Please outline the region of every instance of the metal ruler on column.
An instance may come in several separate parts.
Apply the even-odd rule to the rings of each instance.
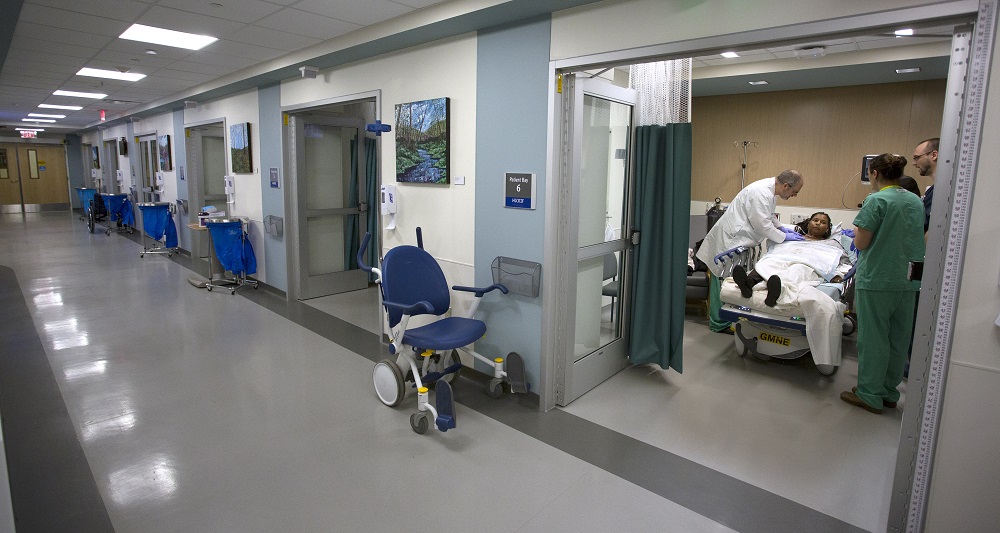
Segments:
[[[969,220],[981,138],[981,131],[995,31],[996,13],[996,0],[980,1],[976,24],[971,37],[967,34],[956,34],[954,50],[960,49],[964,39],[968,53],[965,71],[965,94],[955,149],[953,198],[950,222],[946,236],[939,305],[928,372],[924,407],[920,427],[907,519],[907,531],[918,533],[923,531],[940,416],[953,336]],[[953,69],[949,77],[954,74],[956,54],[952,53]]]

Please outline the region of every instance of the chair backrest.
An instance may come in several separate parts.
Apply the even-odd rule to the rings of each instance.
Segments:
[[[617,259],[614,253],[609,253],[604,255],[603,274],[603,280],[611,279],[618,274],[618,266]]]
[[[423,300],[429,302],[433,308],[432,314],[439,316],[447,312],[450,306],[450,291],[443,273],[437,261],[423,249],[408,245],[402,245],[393,248],[384,256],[382,264],[382,282],[383,298],[387,301],[410,305]],[[398,324],[402,316],[401,312],[387,309],[390,327]]]

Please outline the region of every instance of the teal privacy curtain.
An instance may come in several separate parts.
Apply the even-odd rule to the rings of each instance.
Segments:
[[[664,125],[639,126],[636,131],[635,162],[635,208],[636,228],[640,233],[640,241],[633,251],[632,274],[633,280],[629,358],[632,364],[656,363],[665,369],[670,368],[682,373],[682,356],[691,188],[692,132],[690,122]]]
[[[378,223],[379,205],[377,175],[378,162],[377,157],[377,146],[375,140],[366,138],[364,147],[366,156],[366,166],[365,170],[366,182],[365,201],[368,206],[366,216],[368,230],[373,235],[366,251],[365,262],[370,266],[377,266],[379,228]],[[358,269],[356,257],[360,244],[357,232],[358,215],[349,216],[344,231],[345,243],[350,244],[345,249],[344,265],[346,269]],[[349,207],[358,207],[358,165],[355,139],[351,141],[351,179],[349,192],[350,200]]]

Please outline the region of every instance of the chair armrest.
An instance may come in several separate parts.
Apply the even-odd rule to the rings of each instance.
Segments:
[[[501,284],[495,284],[484,288],[480,288],[461,286],[453,286],[452,289],[457,291],[474,292],[476,297],[481,297],[485,294],[494,290],[499,290],[505,294],[509,293],[507,287]]]
[[[433,313],[433,308],[429,302],[425,301],[420,301],[411,305],[407,305],[388,301],[382,301],[384,306],[393,310],[399,311],[406,315],[411,316],[418,314],[426,314]]]

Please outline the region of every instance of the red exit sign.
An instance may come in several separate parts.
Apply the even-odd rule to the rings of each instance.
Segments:
[[[33,131],[21,131],[20,134],[21,134],[21,138],[37,138],[37,132]]]

